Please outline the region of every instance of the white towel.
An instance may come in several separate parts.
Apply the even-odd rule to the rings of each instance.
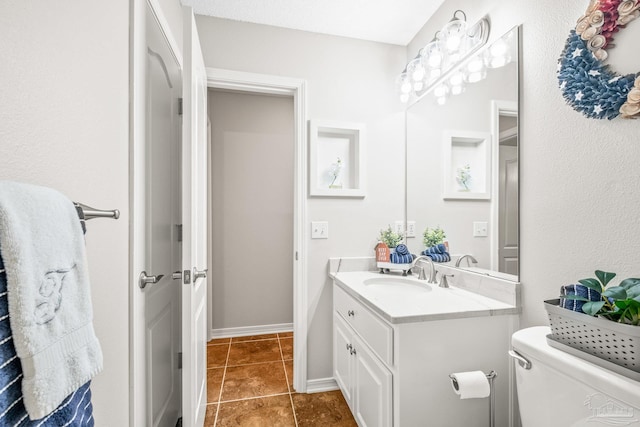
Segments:
[[[0,251],[6,268],[10,322],[17,355],[20,359],[24,375],[22,386],[25,407],[31,419],[39,419],[56,409],[66,397],[102,370],[102,351],[93,329],[89,278],[86,260],[84,238],[78,216],[72,202],[54,189],[0,180]]]

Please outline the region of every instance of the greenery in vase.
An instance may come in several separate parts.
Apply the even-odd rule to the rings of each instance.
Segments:
[[[394,232],[390,225],[387,229],[380,230],[380,235],[379,240],[383,242],[390,248],[394,248],[403,241],[403,234]]]
[[[469,164],[465,164],[464,166],[458,168],[456,178],[457,182],[462,186],[464,191],[470,191],[469,183],[471,179],[471,168]]]
[[[431,229],[428,226],[425,230],[423,234],[424,239],[423,240],[424,245],[428,248],[433,246],[444,242],[446,235],[442,228],[438,227]]]
[[[329,186],[331,188],[337,187],[341,185],[337,184],[336,183],[336,179],[337,180],[339,176],[343,166],[342,161],[340,157],[338,157],[335,163],[331,165],[330,174],[332,180]]]
[[[575,295],[569,295],[561,296],[561,298],[586,301],[582,308],[583,312],[592,316],[600,316],[619,323],[634,325],[640,325],[640,278],[628,278],[621,281],[619,285],[615,286],[607,286],[617,273],[606,272],[596,269],[595,274],[597,278],[590,278],[579,280],[579,283],[586,287],[596,291],[600,293],[603,298],[599,301],[590,301],[586,298]]]

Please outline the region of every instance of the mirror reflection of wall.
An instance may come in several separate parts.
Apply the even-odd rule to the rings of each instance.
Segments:
[[[470,254],[479,262],[471,266],[486,271],[518,275],[518,149],[517,116],[518,94],[517,27],[510,38],[514,51],[511,62],[497,68],[489,68],[484,80],[466,85],[462,94],[449,97],[444,105],[439,105],[432,93],[426,93],[421,100],[407,108],[406,132],[407,142],[407,221],[416,221],[416,238],[407,238],[407,243],[413,253],[418,253],[425,249],[421,233],[427,228],[443,227],[453,257]],[[488,195],[468,193],[458,185],[454,190],[454,196],[447,189],[456,178],[451,176],[471,163],[469,180],[487,178]],[[484,148],[479,137],[477,143],[471,138],[469,143],[460,145],[454,141],[464,141],[465,135],[488,135],[488,152]],[[477,53],[482,56],[491,50],[490,46]],[[469,183],[469,189],[484,187],[475,182],[475,187]],[[488,161],[479,158],[488,155]],[[468,266],[464,260],[461,267]],[[457,132],[461,137],[456,139]]]

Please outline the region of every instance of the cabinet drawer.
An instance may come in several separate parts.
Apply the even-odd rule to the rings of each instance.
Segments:
[[[393,328],[381,319],[367,308],[357,301],[338,286],[334,284],[334,308],[363,339],[366,343],[377,355],[384,362],[388,365],[393,365]]]

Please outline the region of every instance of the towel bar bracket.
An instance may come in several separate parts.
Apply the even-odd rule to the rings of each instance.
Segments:
[[[85,220],[88,220],[98,218],[109,218],[118,219],[120,216],[120,212],[118,209],[108,210],[102,210],[96,209],[81,203],[76,202],[77,204],[82,210],[83,215]]]

